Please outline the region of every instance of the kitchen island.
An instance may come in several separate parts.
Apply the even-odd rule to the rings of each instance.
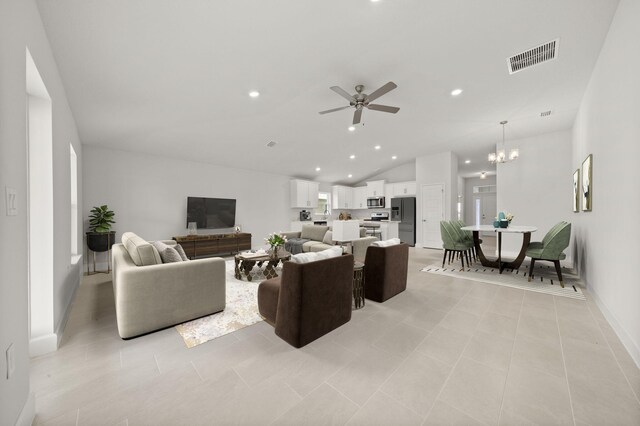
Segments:
[[[375,231],[375,236],[379,236],[380,240],[385,240],[393,238],[398,238],[399,234],[399,221],[392,221],[384,220],[380,221],[370,220],[360,220],[360,225],[364,227],[369,230]]]

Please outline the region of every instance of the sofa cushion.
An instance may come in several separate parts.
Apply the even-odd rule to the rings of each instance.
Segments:
[[[374,246],[381,247],[386,247],[400,244],[401,242],[399,238],[393,238],[387,240],[374,242],[370,245]]]
[[[302,251],[304,252],[317,251],[319,250],[312,250],[312,246],[318,245],[324,247],[323,249],[329,248],[323,243],[318,241],[316,241],[311,240],[302,244]]]
[[[306,238],[320,242],[322,241],[326,233],[329,228],[328,226],[314,225],[303,225],[300,238]]]
[[[321,243],[317,243],[309,247],[309,252],[320,252],[337,246]]]
[[[297,254],[292,256],[290,260],[291,261],[299,264],[312,262],[320,260],[328,259],[333,257],[337,257],[342,255],[342,248],[337,246],[318,252],[313,252]]]
[[[161,258],[162,263],[170,263],[179,262],[183,261],[183,260],[175,246],[170,246],[160,241],[156,241],[151,244],[156,248]],[[179,245],[175,245],[179,247]]]
[[[327,230],[322,240],[323,243],[329,245],[334,245],[334,243],[332,239],[332,232],[331,230]]]
[[[125,232],[122,236],[121,241],[135,265],[138,266],[143,266],[161,264],[162,260],[156,248],[151,244],[135,234],[131,232]]]

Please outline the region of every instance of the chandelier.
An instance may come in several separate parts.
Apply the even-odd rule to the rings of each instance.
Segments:
[[[505,125],[509,122],[505,120],[500,122],[502,126],[502,143],[500,146],[496,146],[496,151],[489,154],[488,157],[488,161],[492,164],[500,163],[504,163],[507,161],[511,161],[516,160],[519,156],[519,150],[516,148],[510,150],[507,158],[505,143]]]

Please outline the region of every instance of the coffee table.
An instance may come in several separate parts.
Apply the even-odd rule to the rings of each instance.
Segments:
[[[278,265],[291,258],[291,253],[284,251],[279,251],[277,257],[274,257],[269,254],[259,255],[243,253],[235,255],[235,278],[241,280],[243,279],[243,274],[245,279],[251,282],[255,278],[263,278],[259,275],[264,275],[265,280],[266,279],[274,278],[278,276],[276,269]],[[256,265],[262,274],[252,271]]]

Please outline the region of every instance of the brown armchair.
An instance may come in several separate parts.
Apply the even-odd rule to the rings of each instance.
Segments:
[[[408,257],[409,245],[405,243],[386,247],[368,246],[365,259],[365,297],[376,302],[383,302],[396,295],[406,290],[408,266]]]
[[[351,319],[352,292],[354,259],[350,254],[323,260],[301,264],[288,261],[283,264],[282,276],[261,282],[258,288],[258,307],[260,313],[268,323],[274,326],[276,335],[295,347],[302,347],[346,323]]]

